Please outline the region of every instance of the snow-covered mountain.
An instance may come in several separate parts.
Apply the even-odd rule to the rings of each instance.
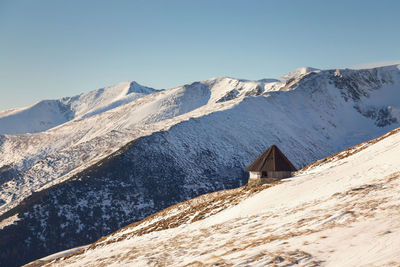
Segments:
[[[281,78],[251,81],[222,77],[201,81],[167,90],[153,92],[149,89],[138,98],[120,102],[114,99],[126,99],[128,84],[115,92],[111,89],[97,105],[94,97],[79,101],[70,120],[46,131],[16,135],[0,135],[0,222],[4,225],[0,231],[0,249],[4,252],[1,260],[12,259],[15,251],[26,251],[26,255],[18,258],[17,264],[57,251],[88,243],[129,223],[138,220],[171,205],[211,191],[236,187],[245,183],[246,179],[243,169],[269,146],[275,143],[298,168],[350,146],[378,136],[398,126],[400,118],[400,66],[389,66],[367,70],[319,70],[303,68]]]
[[[4,111],[0,111],[0,134],[19,134],[41,132],[57,126],[74,119],[80,119],[95,115],[130,102],[145,95],[156,92],[156,90],[148,87],[142,86],[135,82],[125,82],[114,86],[103,88],[86,93],[81,94],[77,96],[64,98],[57,100],[47,100],[41,101],[29,107]]]
[[[280,77],[278,80],[283,81],[287,83],[288,81],[293,80],[302,76],[308,73],[313,72],[320,71],[320,70],[315,68],[309,67],[302,67],[297,69],[296,69]]]
[[[400,191],[400,128],[379,138],[353,147],[328,158],[316,162],[293,177],[274,184],[251,188],[242,187],[237,189],[211,193],[171,207],[141,221],[125,227],[110,235],[63,258],[58,255],[50,256],[35,262],[52,266],[155,266],[159,265],[176,266],[213,266],[217,265],[230,266],[288,266],[292,265],[301,266],[397,266],[400,262],[400,215],[399,211]]]

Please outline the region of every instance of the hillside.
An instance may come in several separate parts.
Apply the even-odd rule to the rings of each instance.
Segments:
[[[44,100],[28,107],[4,111],[0,111],[0,134],[19,134],[41,132],[65,123],[71,120],[81,119],[95,115],[133,101],[145,95],[156,92],[156,90],[148,87],[142,86],[135,82],[125,82],[117,85],[103,88],[71,97],[67,97],[57,100]]]
[[[400,127],[380,138],[356,146],[317,162],[301,171],[297,176],[285,180],[277,184],[250,189],[243,188],[209,194],[174,206],[156,214],[140,222],[128,226],[79,251],[51,262],[44,266],[115,266],[119,265],[144,266],[164,265],[175,266],[212,266],[216,265],[287,266],[293,264],[299,266],[398,266],[400,262],[400,218],[398,205],[400,198],[400,168],[398,161],[400,154]],[[209,208],[205,213],[203,208],[206,201]],[[200,219],[196,219],[199,214],[203,214]]]
[[[205,193],[242,186],[247,180],[243,169],[269,146],[275,143],[298,168],[350,146],[378,136],[399,125],[400,73],[399,66],[388,66],[366,70],[317,70],[304,67],[280,78],[252,81],[223,77],[206,80],[163,91],[148,92],[133,100],[118,102],[118,95],[127,96],[128,86],[114,88],[99,102],[86,100],[81,103],[101,103],[85,106],[79,105],[79,116],[45,131],[15,135],[0,135],[0,222],[4,225],[0,230],[1,261],[17,265],[48,254],[89,243],[122,227],[172,205]]]

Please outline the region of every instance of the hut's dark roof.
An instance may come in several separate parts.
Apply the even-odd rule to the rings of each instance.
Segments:
[[[269,148],[249,166],[247,167],[245,171],[254,171],[258,172],[267,171],[295,171],[297,170],[293,165],[279,149],[277,146],[273,145]]]

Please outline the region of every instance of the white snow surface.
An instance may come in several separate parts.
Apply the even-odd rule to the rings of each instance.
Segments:
[[[308,73],[313,72],[317,72],[321,70],[314,68],[304,66],[306,67],[301,67],[294,70],[280,77],[279,80],[284,81],[288,81],[288,80],[297,78],[302,76]]]
[[[51,263],[47,266],[211,266],[219,265],[232,266],[400,266],[400,260],[400,127],[381,138],[346,151],[316,164],[295,176],[260,192],[206,219],[165,230],[151,232],[143,235],[121,238],[121,231],[111,235],[104,240],[85,249],[83,253]],[[107,242],[113,239],[117,242]],[[128,226],[124,231],[129,232]]]
[[[74,119],[79,119],[91,116],[108,110],[130,102],[145,95],[156,92],[156,90],[148,87],[142,86],[135,82],[125,82],[112,86],[104,88],[81,94],[77,96],[64,98],[57,100],[45,100],[28,107],[4,111],[0,111],[0,134],[19,134],[39,132],[47,130]]]
[[[32,132],[36,133],[0,135],[0,172],[9,169],[16,170],[19,174],[10,174],[0,181],[0,215],[16,206],[32,193],[62,182],[114,152],[132,140],[160,131],[166,131],[179,124],[182,134],[171,135],[177,151],[184,150],[185,144],[197,141],[196,146],[212,150],[221,162],[231,162],[233,156],[245,164],[249,163],[271,144],[277,144],[297,167],[301,166],[355,144],[378,136],[397,126],[400,119],[400,75],[399,66],[390,66],[375,69],[359,71],[337,70],[338,75],[354,74],[350,82],[359,85],[357,89],[360,99],[345,99],[342,94],[350,94],[347,90],[338,88],[331,81],[332,72],[303,68],[286,76],[291,80],[289,84],[285,79],[253,81],[222,77],[201,81],[167,90],[159,91],[129,82],[87,93],[74,97],[57,100],[57,104],[45,101],[28,108],[0,113],[0,132]],[[359,109],[368,113],[369,109],[388,105],[397,122],[380,127],[375,124],[374,118],[367,117],[355,109],[356,104]],[[72,112],[71,118],[64,119],[56,109],[59,104]],[[41,128],[41,121],[49,122],[48,126]],[[39,113],[33,112],[37,108]]]

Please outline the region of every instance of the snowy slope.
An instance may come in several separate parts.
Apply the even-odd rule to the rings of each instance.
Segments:
[[[400,215],[399,211],[400,191],[400,127],[377,140],[362,144],[314,164],[294,177],[266,188],[260,187],[261,192],[248,194],[237,203],[232,203],[232,191],[209,194],[201,198],[177,205],[155,215],[137,224],[130,225],[78,252],[52,262],[45,266],[153,266],[157,265],[180,266],[242,265],[251,266],[287,266],[293,264],[299,266],[398,266],[400,262]],[[203,219],[191,221],[202,209],[199,203],[206,202],[218,213],[205,212]],[[142,231],[152,225],[157,225],[157,220],[159,228],[154,227],[149,231]],[[180,214],[180,221],[170,219]],[[197,208],[189,210],[186,208],[193,205]],[[237,189],[235,195],[243,196]]]
[[[19,134],[39,132],[47,130],[74,119],[79,119],[91,116],[130,102],[145,95],[155,92],[156,90],[148,87],[142,86],[135,82],[125,82],[114,86],[103,88],[86,93],[81,94],[77,96],[64,98],[57,100],[47,100],[41,101],[29,107],[4,111],[0,111],[0,134]]]
[[[76,118],[43,132],[18,135],[0,135],[0,221],[16,222],[11,226],[0,229],[0,241],[7,243],[7,251],[23,249],[28,252],[29,259],[90,242],[127,224],[174,204],[201,194],[242,185],[247,179],[242,170],[270,145],[277,144],[296,166],[300,167],[352,145],[381,135],[399,125],[400,74],[399,65],[367,70],[301,70],[288,75],[289,79],[252,81],[223,77],[215,78],[145,95],[121,105],[112,106],[130,95],[127,85],[109,91],[104,99],[94,97],[94,92],[73,100],[63,100],[64,102],[81,103],[74,108]],[[22,233],[19,239],[10,238],[17,233]],[[34,247],[30,240],[36,240]],[[45,231],[49,226],[53,231]]]
[[[319,72],[320,70],[315,68],[309,67],[302,67],[297,69],[296,69],[280,77],[279,80],[282,81],[289,82],[287,81],[293,80],[311,72]]]

